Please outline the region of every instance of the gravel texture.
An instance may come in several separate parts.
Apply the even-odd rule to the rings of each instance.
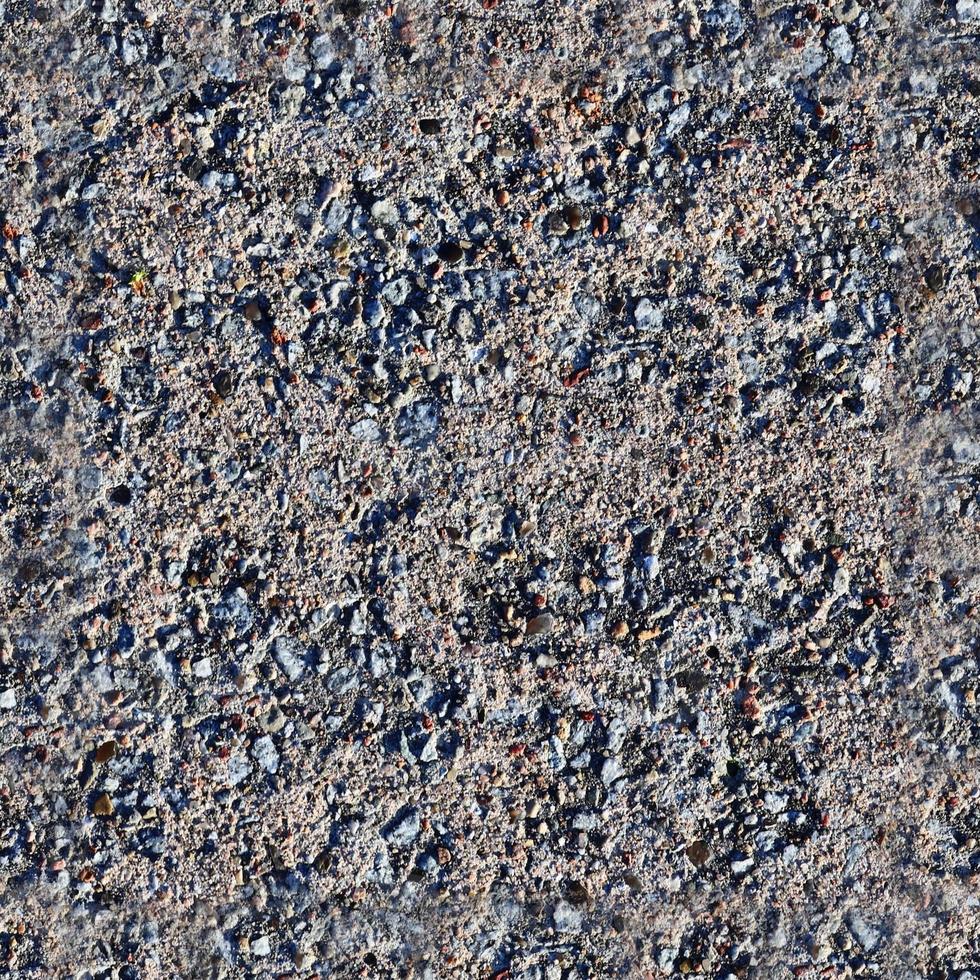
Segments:
[[[980,713],[977,705],[980,572],[980,2],[750,3],[731,0],[448,0],[444,3],[294,0],[0,0],[0,971],[21,978],[592,978],[980,978]]]

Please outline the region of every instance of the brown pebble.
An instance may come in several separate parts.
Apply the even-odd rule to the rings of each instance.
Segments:
[[[531,636],[550,633],[554,626],[554,617],[550,614],[546,613],[534,617],[528,621],[526,629],[527,635]]]
[[[704,840],[699,840],[692,843],[687,847],[685,852],[688,858],[694,866],[700,867],[706,863],[711,857],[711,851],[709,846]]]
[[[93,804],[92,809],[93,814],[97,816],[108,816],[114,814],[114,805],[108,794],[104,793],[97,798]]]
[[[95,759],[96,763],[103,764],[111,759],[115,756],[117,748],[117,744],[115,740],[108,740],[100,745],[96,750]]]

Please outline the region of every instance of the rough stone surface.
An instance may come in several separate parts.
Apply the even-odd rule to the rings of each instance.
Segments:
[[[695,0],[398,0],[0,0],[0,971],[19,978],[509,978],[967,978],[978,972],[980,465],[980,5],[974,0],[922,3]]]

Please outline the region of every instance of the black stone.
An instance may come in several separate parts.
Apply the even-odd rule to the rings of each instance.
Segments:
[[[124,485],[119,485],[110,493],[110,501],[115,504],[121,506],[128,506],[132,500],[132,492],[128,486]]]
[[[213,376],[212,383],[217,393],[223,398],[227,399],[233,394],[235,386],[233,374],[227,370],[220,370]]]
[[[457,242],[447,241],[440,244],[437,251],[438,256],[440,260],[448,264],[453,265],[461,262],[464,256],[464,252],[461,246]]]
[[[930,290],[934,292],[938,292],[943,289],[945,282],[945,273],[943,268],[938,264],[932,264],[927,269],[925,275],[925,281]]]

